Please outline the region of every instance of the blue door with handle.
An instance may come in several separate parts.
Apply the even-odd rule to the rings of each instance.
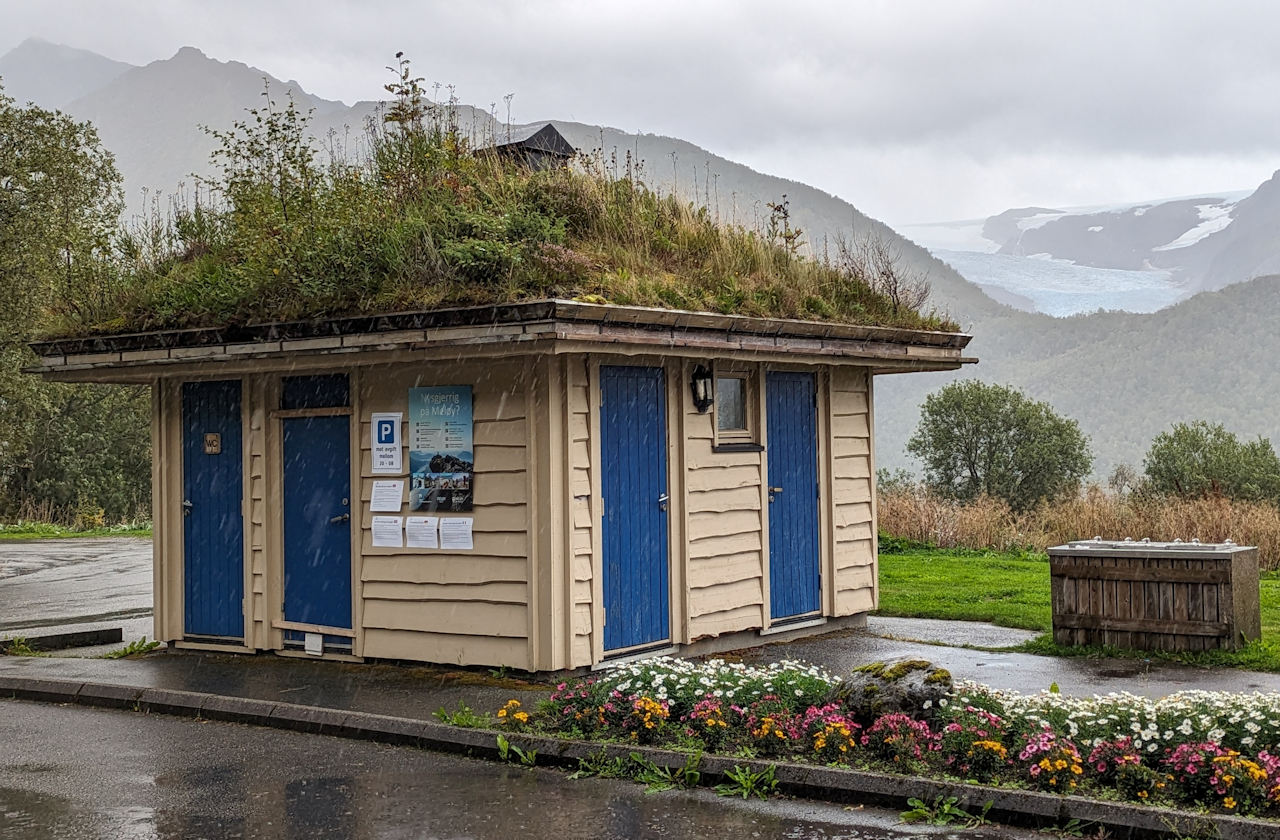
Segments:
[[[352,629],[350,497],[350,416],[343,414],[322,416],[287,417],[282,420],[283,474],[284,620],[333,628]],[[349,645],[349,637],[325,636],[326,644]],[[301,634],[290,631],[285,638],[296,641]]]
[[[819,612],[821,605],[818,494],[816,382],[813,373],[769,372],[766,376],[766,407],[769,498],[769,551],[771,616],[774,621],[805,616]]]
[[[660,367],[604,366],[600,368],[603,517],[603,592],[605,612],[604,650],[621,651],[670,640],[666,406],[664,373]]]
[[[183,382],[182,389],[183,542],[184,636],[239,641],[244,637],[244,557],[242,507],[242,451],[241,382],[233,381]]]

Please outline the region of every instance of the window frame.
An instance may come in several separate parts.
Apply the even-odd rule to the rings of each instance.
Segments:
[[[758,451],[762,448],[759,444],[759,378],[754,366],[732,365],[714,365],[712,371],[712,405],[713,449],[718,451],[743,450]],[[743,382],[743,405],[745,428],[724,430],[720,429],[720,416],[718,394],[718,384],[721,379],[737,379]]]

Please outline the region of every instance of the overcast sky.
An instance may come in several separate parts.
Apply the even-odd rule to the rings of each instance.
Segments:
[[[326,98],[350,101],[380,97],[394,52],[404,50],[427,81],[455,85],[460,99],[486,108],[513,92],[513,121],[560,118],[681,137],[757,169],[813,184],[892,224],[980,217],[1018,206],[1074,206],[1253,188],[1280,166],[1280,4],[1263,0],[1023,2],[1019,0],[849,0],[828,2],[756,0],[501,1],[173,0],[0,0],[0,55],[32,35],[140,65],[192,44],[216,59],[244,61]]]

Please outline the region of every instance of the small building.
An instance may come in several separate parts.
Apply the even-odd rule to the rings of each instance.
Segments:
[[[479,153],[492,152],[502,157],[518,161],[533,170],[551,169],[567,166],[577,151],[551,122],[546,124],[498,130],[491,144],[477,149]]]
[[[723,649],[859,624],[878,602],[873,423],[875,374],[958,369],[969,335],[546,300],[504,305],[218,329],[191,329],[36,343],[40,375],[60,381],[148,384],[152,389],[155,637],[181,647],[498,666],[537,671],[584,668],[629,655]]]

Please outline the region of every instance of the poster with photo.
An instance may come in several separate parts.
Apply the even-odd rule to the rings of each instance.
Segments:
[[[410,483],[408,506],[410,511],[433,513],[472,511],[474,506],[473,403],[471,385],[410,388],[408,402],[409,428],[408,432]]]

